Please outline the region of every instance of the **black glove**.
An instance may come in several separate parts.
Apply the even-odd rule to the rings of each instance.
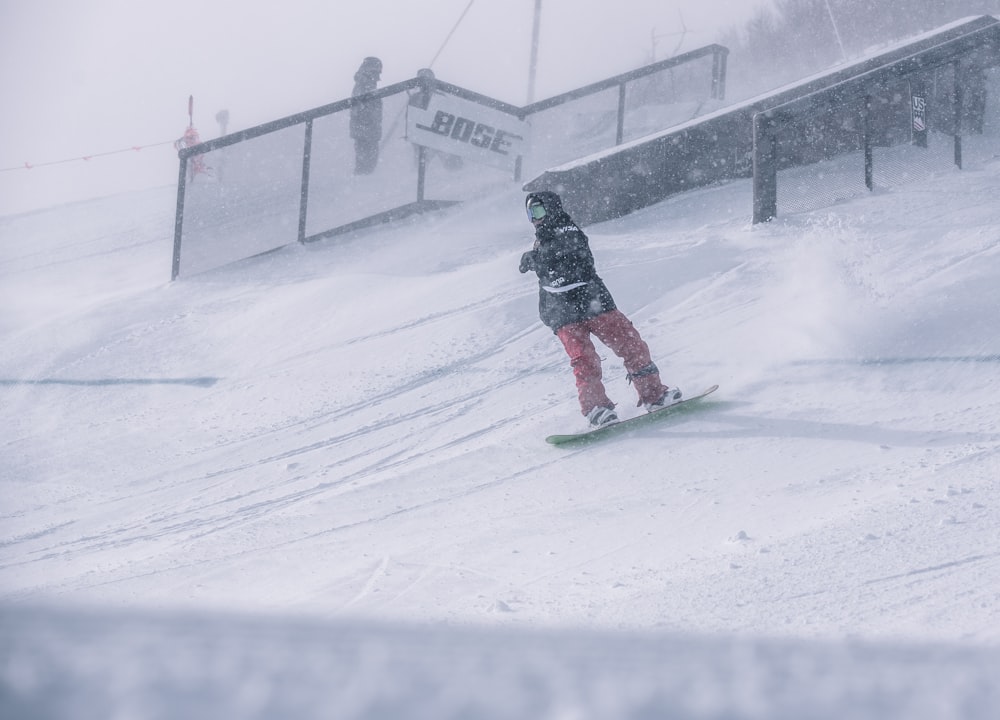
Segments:
[[[520,273],[525,273],[535,269],[535,250],[525,251],[521,258],[519,269]]]

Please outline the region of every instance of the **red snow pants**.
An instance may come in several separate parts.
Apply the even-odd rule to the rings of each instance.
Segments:
[[[607,396],[602,379],[601,361],[591,337],[595,336],[622,360],[638,394],[640,403],[651,403],[660,399],[667,388],[661,382],[658,371],[652,362],[648,346],[628,318],[620,310],[613,310],[581,322],[563,326],[556,333],[568,354],[575,378],[582,414],[587,415],[595,406],[615,407]]]

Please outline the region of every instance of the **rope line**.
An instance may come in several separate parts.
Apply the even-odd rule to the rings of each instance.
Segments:
[[[447,45],[453,35],[471,8],[475,0],[470,0],[470,1],[457,20],[449,32],[441,45],[431,60],[427,67],[432,68],[434,64]]]
[[[137,152],[143,149],[173,144],[173,140],[139,146],[133,146],[126,148],[72,158],[65,159],[40,163],[31,163],[27,161],[22,165],[2,168],[0,168],[0,172],[20,170],[30,170],[35,168],[80,161],[88,161],[95,158],[128,152]]]
[[[30,170],[36,168],[64,164],[81,160],[88,161],[95,158],[134,151],[176,143],[177,141],[171,140],[142,146],[133,146],[116,150],[60,160],[41,163],[32,163],[25,161],[23,165],[0,168],[0,172],[7,172],[21,170]],[[431,68],[443,51],[473,5],[476,0],[470,0],[447,35],[428,65]],[[194,98],[189,98],[189,114],[191,111],[191,104]]]

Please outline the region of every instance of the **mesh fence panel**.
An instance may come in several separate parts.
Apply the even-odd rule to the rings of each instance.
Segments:
[[[306,237],[312,236],[414,202],[416,198],[416,176],[413,147],[405,138],[405,113],[408,97],[404,91],[382,98],[382,134],[375,168],[371,173],[355,174],[356,148],[349,131],[349,109],[315,119],[313,127]]]
[[[626,85],[625,111],[623,141],[626,142],[680,124],[717,107],[722,103],[710,100],[713,63],[713,56],[705,56],[671,68],[629,81]]]
[[[527,119],[532,129],[531,149],[524,165],[525,175],[530,177],[550,168],[615,146],[617,141],[620,92],[618,85],[532,114]],[[712,93],[713,56],[707,55],[626,82],[622,135],[623,143],[687,121],[722,104],[709,99]]]
[[[862,152],[845,154],[833,159],[816,163],[802,167],[791,168],[778,173],[778,215],[785,215],[833,205],[869,193],[864,178],[864,157]]]
[[[955,95],[958,78],[954,65],[947,65],[879,88],[870,98],[870,130],[872,141],[872,187],[886,189],[918,180],[924,180],[957,170],[954,134],[956,127]],[[783,127],[778,139],[779,170],[777,183],[778,215],[803,212],[869,194],[865,181],[861,100],[851,104],[826,106],[817,114],[799,119]],[[1000,86],[1000,70],[986,69],[975,82],[964,82],[960,125],[962,166],[1000,153],[1000,104],[997,97]],[[911,130],[911,91],[926,98],[926,130],[925,145]]]
[[[453,202],[474,199],[494,189],[509,187],[515,180],[514,157],[509,167],[493,166],[437,149],[424,148],[424,183],[420,186],[420,151],[407,135],[407,112],[417,88],[412,83],[408,87],[382,96],[382,137],[373,171],[356,173],[356,143],[350,136],[350,109],[344,109],[307,121],[305,113],[294,125],[190,157],[189,164],[203,163],[210,172],[191,176],[184,188],[176,274],[199,273],[296,242],[317,239],[343,228],[407,207],[419,200]],[[615,146],[618,140],[620,87],[616,86],[577,97],[523,118],[529,128],[525,154],[521,159],[521,177]],[[623,142],[684,122],[717,106],[718,102],[706,100],[712,93],[714,55],[710,54],[624,82]],[[308,178],[303,188],[303,166],[308,159]],[[304,199],[305,224],[299,232]]]
[[[189,159],[189,168],[200,157],[208,172],[191,176],[184,189],[183,238],[180,272],[186,274],[201,272],[280,247],[297,239],[305,126],[298,125],[206,153]]]
[[[529,177],[539,173],[545,169],[613,146],[616,142],[619,93],[617,86],[531,114],[527,119],[531,129],[530,149],[524,163],[525,174]]]
[[[473,162],[456,155],[428,149],[425,156],[425,199],[429,200],[455,202],[472,200],[490,192],[494,189],[509,187],[514,177],[513,170],[504,170]]]

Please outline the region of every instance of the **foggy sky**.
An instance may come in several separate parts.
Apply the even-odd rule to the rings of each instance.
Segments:
[[[407,79],[431,62],[470,0],[370,0],[363,4],[338,0],[290,0],[286,2],[119,0],[0,0],[0,91],[5,107],[0,120],[0,215],[107,194],[177,182],[177,154],[168,142],[181,136],[188,123],[187,96],[195,96],[194,123],[204,140],[218,135],[217,111],[230,111],[230,132],[348,97],[360,59],[375,54],[384,61],[382,86]],[[645,64],[662,58],[716,41],[720,31],[742,24],[757,7],[772,0],[543,0],[536,100]],[[525,104],[534,0],[475,0],[433,67],[439,78],[515,104]],[[83,161],[78,158],[136,146],[145,149]],[[63,160],[70,162],[24,170],[2,170]]]

